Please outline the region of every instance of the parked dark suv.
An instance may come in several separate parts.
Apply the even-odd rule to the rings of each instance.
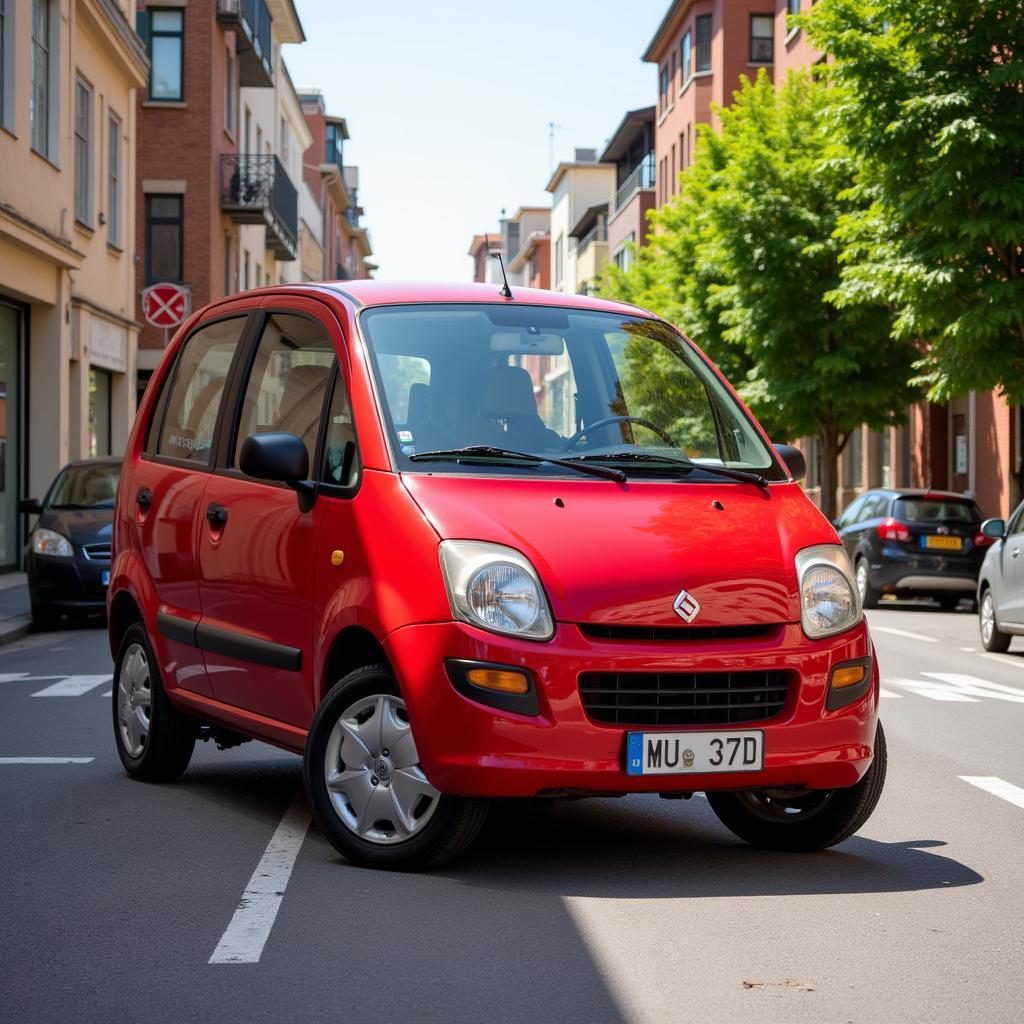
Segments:
[[[992,539],[981,532],[982,515],[975,502],[964,494],[907,489],[877,489],[866,492],[849,505],[835,525],[855,567],[855,575],[863,607],[875,608],[882,594],[934,598],[946,611],[955,609],[963,597],[974,597],[981,564]]]

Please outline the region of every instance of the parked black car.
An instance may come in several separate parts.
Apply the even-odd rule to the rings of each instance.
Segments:
[[[117,458],[98,458],[71,462],[57,475],[42,502],[32,498],[19,502],[19,511],[39,516],[27,543],[27,570],[33,620],[38,629],[56,625],[63,613],[104,612],[111,562],[111,539],[115,499],[121,463]]]
[[[875,608],[882,594],[933,598],[946,610],[954,610],[963,597],[974,598],[981,563],[993,539],[981,532],[982,515],[974,500],[959,493],[904,489],[874,489],[862,495],[849,505],[835,525],[852,561],[863,607]]]

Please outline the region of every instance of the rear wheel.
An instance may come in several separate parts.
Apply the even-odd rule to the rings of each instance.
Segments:
[[[487,801],[444,795],[432,786],[421,769],[404,702],[395,677],[387,665],[373,665],[351,672],[323,698],[308,735],[304,766],[307,794],[315,820],[333,846],[351,862],[374,868],[411,869],[432,867],[454,857],[469,845],[483,825],[487,812]]]
[[[855,575],[862,608],[867,609],[873,609],[877,607],[879,598],[879,591],[872,585],[868,563],[866,558],[860,558],[856,564]]]
[[[884,734],[880,722],[876,729],[873,763],[857,785],[842,789],[795,792],[783,790],[766,790],[732,793],[706,792],[708,802],[720,821],[738,837],[756,847],[790,851],[817,851],[836,845],[857,832],[873,812],[884,786],[887,759]]]
[[[1011,641],[1011,636],[1000,631],[997,625],[991,588],[987,588],[982,595],[979,610],[979,625],[982,643],[986,651],[1000,653],[1007,651]]]

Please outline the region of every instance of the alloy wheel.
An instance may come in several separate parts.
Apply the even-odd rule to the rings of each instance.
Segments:
[[[980,617],[981,631],[983,642],[987,645],[991,643],[995,629],[994,606],[990,590],[986,592],[982,599]]]
[[[857,564],[855,574],[857,587],[859,592],[859,596],[862,604],[865,602],[866,598],[868,583],[868,573],[867,566],[863,560]]]
[[[118,706],[118,724],[121,738],[125,751],[133,758],[139,758],[144,750],[149,736],[152,701],[150,670],[146,653],[140,643],[132,643],[125,653],[118,678],[117,702]]]
[[[360,838],[378,844],[395,844],[407,840],[425,827],[438,807],[441,795],[428,781],[421,768],[404,701],[390,694],[377,694],[360,699],[347,708],[337,720],[327,741],[324,758],[324,776],[331,803],[339,819]]]

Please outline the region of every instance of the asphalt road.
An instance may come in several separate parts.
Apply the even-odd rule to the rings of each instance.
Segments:
[[[586,801],[554,808],[508,807],[493,815],[483,837],[459,862],[429,875],[395,875],[349,867],[305,820],[298,759],[255,742],[225,753],[202,744],[181,783],[157,787],[128,780],[115,756],[110,727],[110,662],[102,630],[82,629],[36,636],[0,652],[0,1017],[7,1024],[108,1021],[387,1022],[857,1022],[1019,1022],[1024,1019],[1024,640],[1002,657],[980,652],[974,614],[891,606],[870,614],[884,679],[882,712],[890,749],[888,785],[863,832],[829,853],[799,856],[758,852],[739,844],[721,827],[702,798],[668,802],[652,797]],[[240,908],[243,946],[249,913],[271,927],[255,963],[210,962]],[[300,850],[289,877],[275,862],[282,841]],[[23,758],[80,758],[80,763],[20,763]]]

